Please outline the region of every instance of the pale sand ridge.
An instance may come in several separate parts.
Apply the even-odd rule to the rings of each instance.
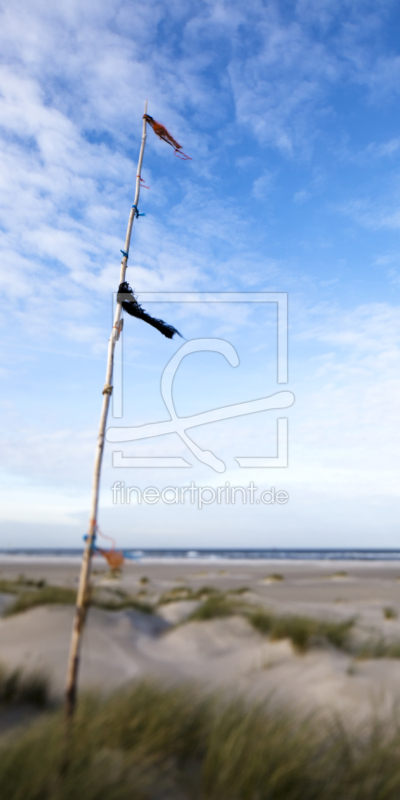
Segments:
[[[329,647],[311,650],[299,656],[288,640],[272,642],[257,632],[240,616],[201,622],[183,622],[201,601],[183,600],[162,605],[153,616],[133,610],[112,612],[91,608],[83,642],[81,687],[98,686],[106,691],[136,678],[155,678],[169,683],[194,680],[209,688],[220,687],[247,693],[251,697],[271,697],[305,710],[316,709],[330,713],[338,711],[358,719],[370,713],[374,705],[383,713],[389,713],[400,696],[400,659],[387,659],[356,661],[349,655]],[[389,606],[400,615],[400,566],[395,563],[334,563],[330,562],[286,563],[235,563],[199,565],[186,561],[172,564],[150,562],[128,565],[120,581],[108,581],[101,566],[97,564],[94,578],[98,585],[116,585],[131,593],[146,592],[142,599],[154,602],[163,594],[180,585],[190,586],[195,591],[206,585],[225,591],[248,587],[249,591],[240,597],[281,613],[294,613],[338,620],[357,616],[357,635],[383,635],[392,640],[400,640],[399,618],[385,619],[383,609]],[[43,669],[50,674],[56,691],[63,689],[73,613],[72,607],[48,606],[35,608],[20,614],[0,619],[0,660],[8,665]],[[75,586],[79,564],[27,563],[0,563],[1,579],[12,579],[22,572],[29,578],[44,578],[51,584]],[[270,580],[271,573],[282,573],[283,580]]]

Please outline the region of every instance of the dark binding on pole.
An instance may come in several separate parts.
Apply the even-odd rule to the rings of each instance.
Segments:
[[[117,301],[121,303],[123,309],[132,316],[142,320],[154,327],[167,338],[170,339],[176,334],[183,338],[182,336],[176,328],[160,319],[154,318],[145,311],[138,302],[131,287],[128,282],[124,282],[119,285],[117,297]]]

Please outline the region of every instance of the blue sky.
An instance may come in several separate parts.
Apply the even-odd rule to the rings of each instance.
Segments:
[[[274,455],[277,411],[200,427],[191,434],[198,445],[224,455],[228,469],[222,476],[195,460],[175,435],[123,446],[127,455],[179,455],[191,461],[191,470],[114,469],[110,443],[105,452],[100,525],[123,546],[398,546],[400,506],[400,250],[399,6],[394,2],[300,0],[296,2],[111,2],[21,2],[3,4],[0,22],[0,187],[1,373],[3,381],[1,427],[2,454],[0,538],[1,546],[79,546],[87,524],[93,456],[104,378],[112,294],[118,284],[120,254],[133,197],[144,100],[149,99],[149,113],[168,127],[193,160],[183,163],[149,130],[142,175],[151,190],[142,190],[140,206],[145,215],[134,226],[128,279],[137,292],[287,292],[289,297],[289,385],[276,384],[274,315],[271,306],[262,311],[247,306],[171,305],[146,306],[177,326],[187,338],[223,338],[235,345],[241,364],[235,370],[217,353],[199,353],[184,359],[175,383],[176,408],[184,416],[289,389],[297,400],[286,413],[289,421],[289,468],[241,470],[233,458],[238,455]],[[124,419],[114,424],[137,425],[168,418],[158,387],[163,369],[182,342],[166,340],[142,323],[128,318],[124,330]],[[281,506],[234,506],[112,505],[111,485],[118,479],[130,486],[222,486],[223,482],[287,490],[290,502]]]

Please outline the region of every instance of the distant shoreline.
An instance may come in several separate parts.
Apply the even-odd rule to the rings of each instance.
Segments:
[[[252,549],[222,548],[218,549],[150,548],[135,548],[121,547],[126,556],[128,564],[130,559],[144,563],[233,563],[288,563],[327,562],[354,563],[395,562],[400,561],[400,549],[388,549],[326,548],[322,549],[308,548]],[[79,548],[14,548],[12,549],[0,549],[0,563],[75,563],[80,561],[83,550]]]

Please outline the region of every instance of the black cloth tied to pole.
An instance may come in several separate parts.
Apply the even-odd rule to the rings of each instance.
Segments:
[[[183,338],[177,329],[171,325],[167,324],[163,320],[155,318],[148,314],[141,306],[138,302],[130,286],[127,282],[123,282],[119,286],[117,297],[118,302],[121,302],[122,308],[130,315],[144,321],[161,332],[166,338],[171,339],[176,334]],[[131,295],[128,300],[125,296],[127,295]]]

